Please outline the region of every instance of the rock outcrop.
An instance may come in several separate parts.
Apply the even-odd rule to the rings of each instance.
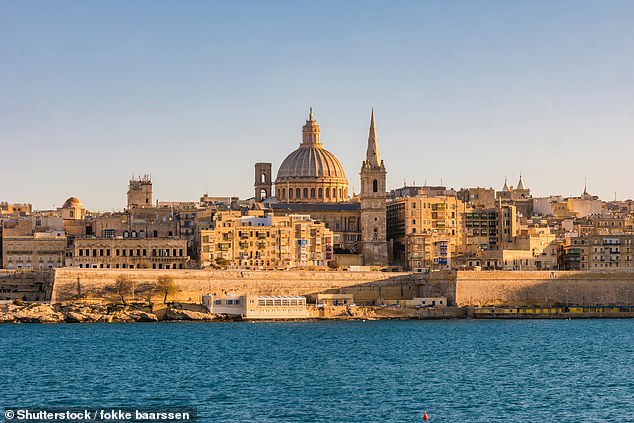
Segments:
[[[166,312],[165,317],[166,320],[177,320],[200,321],[209,321],[214,319],[214,315],[210,313],[199,312],[190,310],[181,309],[173,307],[169,307]]]
[[[0,323],[65,323],[108,322],[158,322],[158,318],[147,306],[129,305],[111,305],[67,302],[52,305],[39,303],[15,304],[6,304],[0,305]]]

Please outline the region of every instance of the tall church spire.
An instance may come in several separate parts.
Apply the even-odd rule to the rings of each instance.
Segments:
[[[518,190],[523,190],[525,189],[524,186],[522,178],[522,177],[521,173],[520,175],[517,187]]]
[[[378,141],[376,133],[374,113],[372,110],[366,158],[362,165],[360,174],[361,184],[360,200],[361,210],[360,222],[361,240],[361,253],[364,265],[377,266],[385,266],[388,262],[387,237],[386,210],[386,168],[380,157],[378,147]]]
[[[378,138],[376,133],[374,112],[372,107],[370,128],[369,131],[368,144],[366,156],[366,163],[367,165],[379,167],[381,162],[378,146]]]

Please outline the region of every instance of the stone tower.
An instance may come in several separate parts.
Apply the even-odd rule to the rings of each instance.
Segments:
[[[386,266],[388,262],[386,227],[386,168],[380,157],[376,132],[374,114],[372,109],[366,158],[362,165],[360,174],[361,186],[360,198],[361,206],[361,252],[364,266]]]
[[[127,193],[127,209],[135,208],[152,207],[152,184],[150,175],[145,174],[142,177],[134,178],[134,175],[129,182],[129,189]]]
[[[255,189],[255,200],[258,202],[264,201],[263,200],[272,196],[272,167],[271,163],[255,163],[255,181],[254,185]]]

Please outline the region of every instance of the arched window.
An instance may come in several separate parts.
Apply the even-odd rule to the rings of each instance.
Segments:
[[[262,172],[261,177],[261,183],[265,183],[267,182],[266,179],[266,173],[264,172]]]
[[[297,199],[301,198],[301,193],[300,188],[296,188],[296,190],[295,195]]]
[[[289,189],[289,194],[288,192],[289,196],[289,199],[292,199],[293,197],[293,189]]]
[[[374,193],[378,192],[378,182],[375,178],[373,181],[373,191]]]
[[[325,194],[326,198],[330,198],[330,188],[326,188],[325,190]]]
[[[315,188],[311,188],[310,194],[311,192],[311,198],[315,198]]]
[[[335,188],[333,188],[332,193],[334,199],[338,198],[337,197],[337,189]]]
[[[373,233],[373,238],[375,241],[378,240],[378,232],[376,228],[374,228]]]
[[[339,198],[343,199],[344,198],[343,189],[344,188],[340,188],[339,191],[340,191],[339,194]]]
[[[305,188],[303,190],[303,198],[308,198],[308,190],[309,189]]]
[[[323,190],[324,189],[320,188],[318,190],[318,197],[321,198],[323,197]]]
[[[286,189],[284,188],[283,187],[282,192],[281,199],[284,199],[286,194]]]

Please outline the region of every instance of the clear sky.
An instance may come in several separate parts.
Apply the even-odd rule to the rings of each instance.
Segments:
[[[586,176],[589,192],[606,199],[634,197],[634,1],[620,1],[296,1],[171,1],[151,0],[57,1],[0,0],[0,200],[31,203],[38,209],[60,206],[70,195],[78,197],[90,211],[124,208],[128,180],[132,174],[152,173],[155,200],[195,201],[203,194],[253,196],[254,162],[272,161],[275,174],[284,157],[298,147],[309,106],[313,106],[324,145],[340,159],[355,190],[359,190],[358,173],[365,153],[371,106],[375,109],[380,151],[388,169],[388,188],[414,183],[454,187],[485,186],[500,189],[506,175],[513,186],[521,175],[534,196],[581,194]]]

